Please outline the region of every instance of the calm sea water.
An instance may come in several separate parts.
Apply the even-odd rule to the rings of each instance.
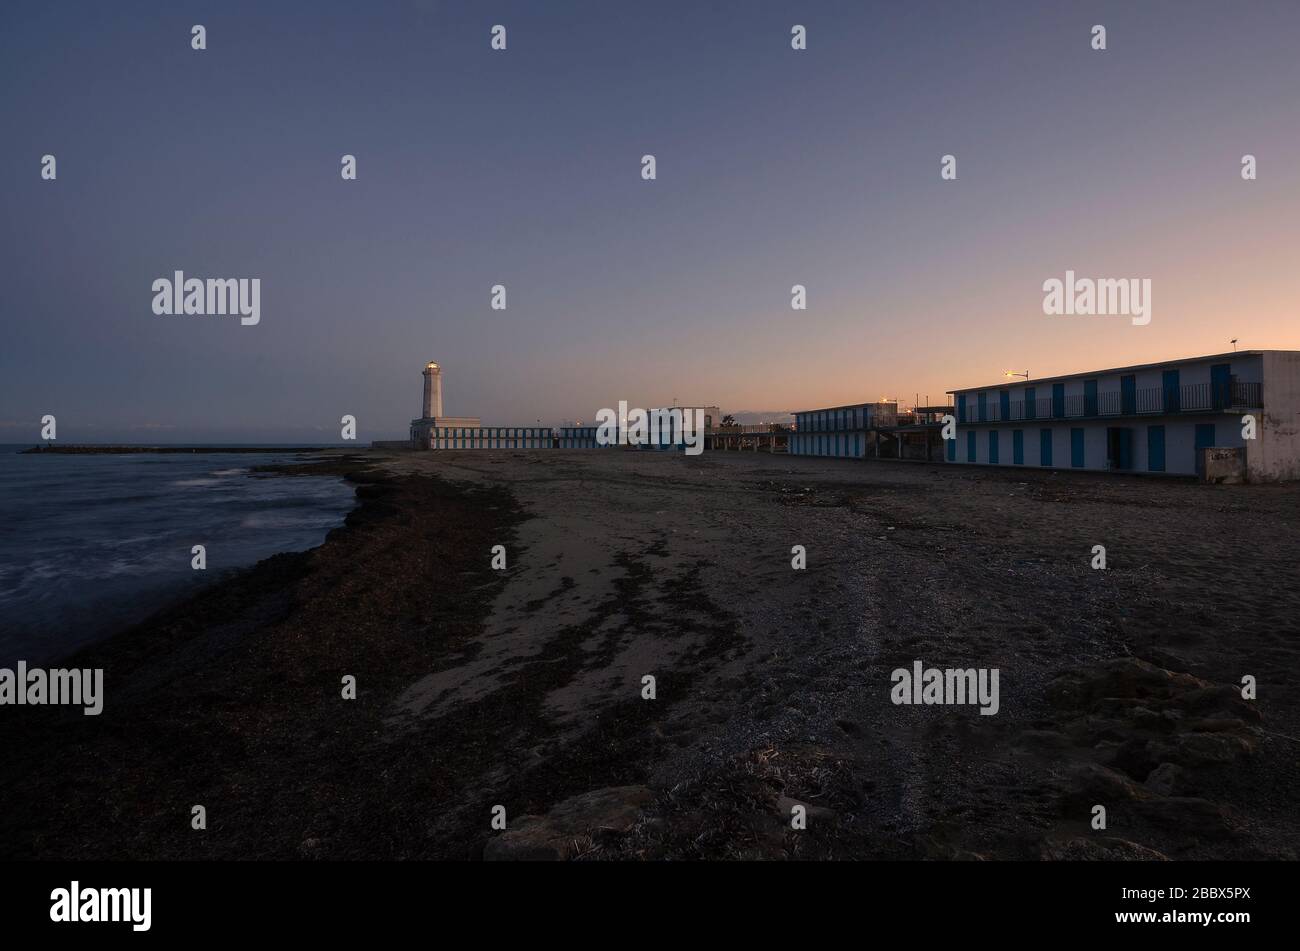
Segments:
[[[256,475],[249,469],[262,464],[303,461],[293,454],[20,455],[14,447],[0,446],[0,667],[11,667],[18,659],[45,663],[138,620],[227,572],[279,552],[302,550],[318,545],[355,504],[354,490],[339,478]],[[193,571],[191,549],[196,543],[206,546],[207,571]]]

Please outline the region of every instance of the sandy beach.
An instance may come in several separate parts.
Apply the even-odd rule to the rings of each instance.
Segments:
[[[273,557],[65,662],[105,670],[105,715],[22,708],[4,721],[0,855],[27,858],[935,858],[1294,858],[1299,839],[1292,792],[1300,776],[1300,695],[1296,687],[1300,486],[1206,486],[1184,481],[729,453],[700,455],[605,450],[535,452],[335,453],[301,470],[348,475],[362,503],[317,550]],[[996,716],[963,706],[899,706],[890,701],[890,672],[913,665],[999,669],[1001,697]],[[208,829],[190,829],[192,805],[207,808]],[[1107,807],[1106,830],[1089,828],[1093,805]],[[1107,569],[1090,568],[1093,545],[1106,546]],[[341,699],[341,678],[356,676],[357,699]],[[1241,699],[1245,675],[1258,680],[1258,700]],[[792,806],[805,806],[807,829],[791,829]],[[492,570],[492,546],[506,546],[506,569]],[[807,569],[791,569],[794,545],[806,547]],[[505,806],[506,831],[492,828],[493,806]],[[655,699],[643,699],[645,676],[655,677]]]

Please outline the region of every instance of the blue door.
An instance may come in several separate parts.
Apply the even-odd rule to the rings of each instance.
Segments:
[[[1112,427],[1107,429],[1107,456],[1112,468],[1119,470],[1131,470],[1133,465],[1133,455],[1132,428]]]
[[[999,464],[999,454],[998,437],[999,435],[997,431],[990,431],[988,435],[989,439],[989,455],[988,462],[991,464]]]
[[[1007,389],[999,392],[999,418],[1004,421],[1011,419],[1010,408],[1010,393]]]
[[[967,402],[965,393],[957,395],[957,419],[959,423],[964,423],[968,421],[966,411]]]
[[[1220,364],[1211,366],[1211,377],[1212,405],[1215,410],[1221,410],[1231,405],[1231,370],[1229,364]]]
[[[1148,470],[1154,472],[1165,472],[1165,426],[1159,426],[1148,426],[1147,430],[1148,444]]]
[[[1195,428],[1195,444],[1194,467],[1198,474],[1203,474],[1203,469],[1201,465],[1201,449],[1215,446],[1215,424],[1210,423],[1206,424],[1197,424]]]
[[[956,456],[956,438],[945,440],[947,445],[946,452],[948,462],[955,462]]]
[[[1036,414],[1036,392],[1034,388],[1026,388],[1024,392],[1024,419],[1031,420],[1035,418]]]
[[[978,411],[978,421],[983,422],[987,421],[987,394],[982,392],[977,395]]]
[[[1040,465],[1044,467],[1050,467],[1053,465],[1052,454],[1052,430],[1043,428],[1040,432]]]
[[[1024,449],[1023,430],[1015,430],[1013,433],[1013,465],[1024,465]]]
[[[1065,415],[1065,389],[1063,383],[1053,384],[1052,399],[1052,414],[1054,418],[1063,418]]]
[[[1136,389],[1136,377],[1132,375],[1121,376],[1121,413],[1128,415],[1135,414],[1137,410]]]
[[[1071,428],[1071,463],[1072,467],[1080,468],[1084,467],[1085,457],[1085,449],[1084,430],[1080,428]]]
[[[1096,380],[1084,380],[1084,416],[1093,417],[1098,415],[1098,385]]]
[[[972,463],[976,461],[976,435],[974,431],[967,431],[967,461]]]
[[[1176,413],[1180,411],[1180,397],[1179,370],[1167,370],[1162,373],[1163,406],[1165,413]]]

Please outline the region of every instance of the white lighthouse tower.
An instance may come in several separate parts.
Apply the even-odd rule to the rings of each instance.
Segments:
[[[436,362],[429,362],[423,370],[424,382],[422,417],[426,419],[438,418],[443,416],[441,369]]]

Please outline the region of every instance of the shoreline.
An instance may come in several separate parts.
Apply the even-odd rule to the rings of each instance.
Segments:
[[[468,543],[490,527],[455,531],[450,523],[474,521],[466,503],[492,497],[501,515],[494,525],[504,531],[511,517],[508,500],[494,494],[463,493],[432,479],[387,477],[359,455],[258,468],[287,475],[339,475],[355,485],[358,504],[315,549],[273,555],[62,659],[61,666],[105,669],[104,715],[85,719],[79,709],[17,707],[3,711],[0,740],[10,754],[0,775],[0,858],[87,858],[304,857],[303,841],[323,841],[328,829],[306,830],[291,841],[275,835],[287,816],[315,815],[329,827],[332,810],[367,781],[337,773],[344,766],[385,754],[370,744],[410,664],[432,663],[473,627],[483,606],[455,605],[450,591],[429,595],[428,578],[412,578],[408,588],[371,574],[381,560],[397,575],[415,567],[401,543],[415,525],[443,516],[441,530]],[[438,614],[443,638],[429,645],[421,637],[387,638],[386,609],[398,615],[414,609],[428,622]],[[233,835],[194,835],[188,824],[192,804],[205,804],[213,829],[241,828]],[[364,821],[349,830],[344,856],[362,857],[371,832]],[[345,594],[364,574],[384,590],[353,599]],[[308,782],[299,801],[283,812],[276,803],[286,788]],[[358,677],[357,700],[342,701],[339,682],[345,673]],[[428,508],[425,519],[406,519],[412,506]],[[353,571],[358,548],[373,555]],[[305,804],[318,797],[331,803],[316,810]],[[121,801],[122,790],[139,790],[131,802]],[[89,719],[108,725],[97,729],[77,721]],[[316,745],[332,734],[329,752]],[[482,582],[492,581],[483,559]]]
[[[234,559],[213,572],[183,573],[183,577],[159,575],[149,587],[129,592],[109,593],[78,585],[76,602],[84,607],[79,614],[63,618],[62,629],[78,632],[74,638],[48,639],[45,632],[36,635],[30,627],[7,632],[22,641],[6,648],[16,661],[20,655],[29,663],[55,666],[81,649],[103,642],[170,609],[223,582],[232,575],[255,567],[259,562],[274,555],[304,551],[323,543],[323,534],[312,538],[297,538],[282,532],[268,536],[260,551],[248,552],[244,560]],[[258,458],[242,459],[239,470],[224,470],[255,475],[293,475],[296,469],[311,469],[297,474],[318,475],[336,484],[343,495],[330,505],[338,509],[335,519],[326,520],[320,527],[324,534],[340,525],[357,503],[354,487],[343,477],[345,470],[318,464],[322,449],[264,449],[249,448],[242,452],[293,457],[280,464],[267,463]],[[126,514],[121,514],[116,528],[121,534],[131,535],[136,523]],[[81,447],[59,447],[54,454],[81,454]],[[18,558],[31,553],[29,547],[11,553]],[[195,453],[220,454],[220,450],[196,449]],[[117,454],[118,447],[102,447],[106,453]],[[27,454],[33,450],[14,450],[11,455]],[[210,465],[235,465],[233,461],[224,464],[213,460]],[[86,491],[96,492],[103,487],[97,484]],[[251,507],[241,517],[255,512]],[[140,447],[139,453],[154,451]],[[52,626],[47,633],[58,633]]]

